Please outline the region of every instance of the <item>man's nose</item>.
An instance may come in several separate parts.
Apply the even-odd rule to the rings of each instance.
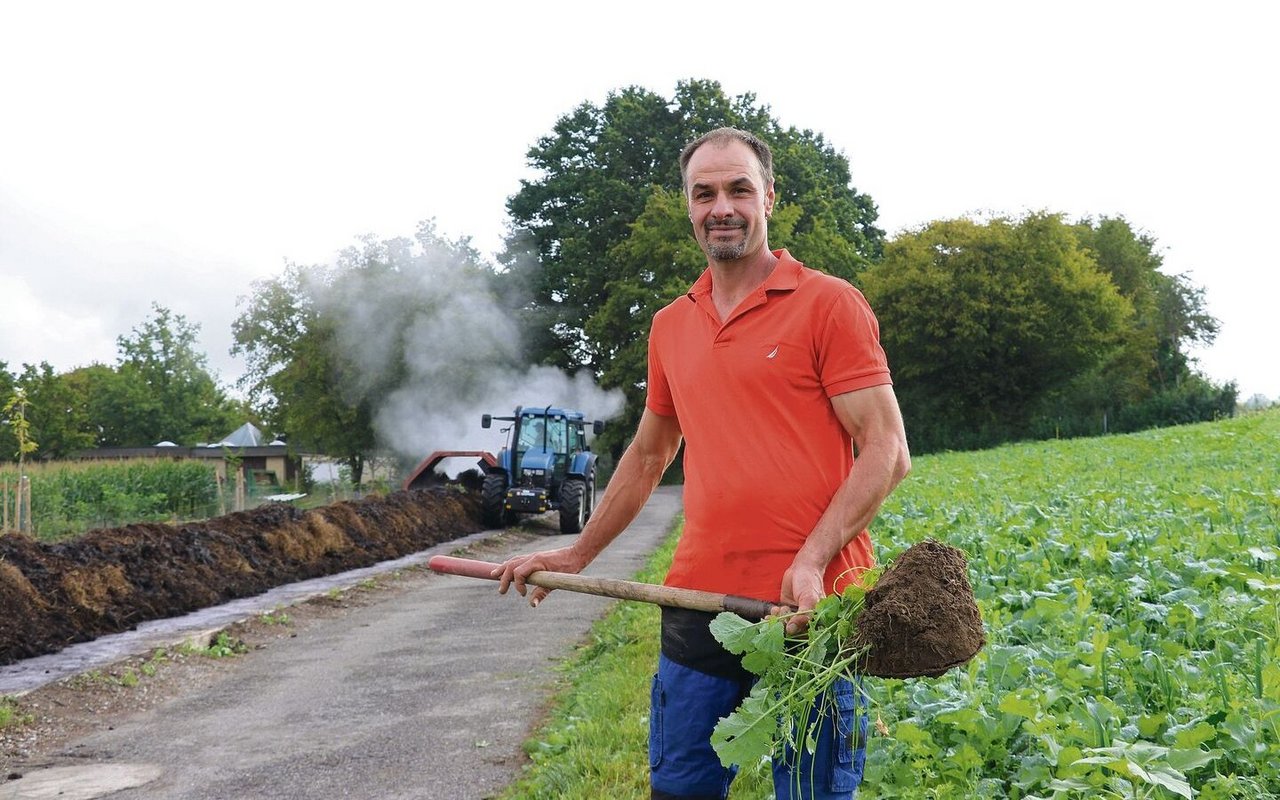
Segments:
[[[727,193],[722,192],[717,194],[715,201],[711,210],[711,215],[716,219],[733,216],[735,209]]]

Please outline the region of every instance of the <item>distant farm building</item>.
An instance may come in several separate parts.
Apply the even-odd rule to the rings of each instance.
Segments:
[[[254,424],[246,423],[218,442],[187,447],[164,441],[149,447],[119,447],[85,450],[73,454],[73,458],[84,460],[105,460],[143,458],[194,459],[211,460],[220,482],[236,482],[236,471],[240,472],[248,485],[258,487],[280,487],[295,486],[301,471],[301,455],[291,454],[287,445],[281,440],[268,441],[266,436]]]

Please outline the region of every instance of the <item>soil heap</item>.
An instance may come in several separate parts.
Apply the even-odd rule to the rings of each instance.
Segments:
[[[936,677],[969,660],[986,644],[982,621],[966,572],[967,561],[961,550],[927,539],[912,546],[900,555],[866,594],[864,607],[859,615],[854,647],[869,647],[861,672],[874,676],[891,678]]]
[[[403,556],[481,529],[477,494],[442,486],[393,493],[388,496],[338,503],[306,511],[279,502],[201,522],[173,525],[150,523],[95,530],[73,541],[46,545],[17,534],[0,535],[0,665],[56,651],[68,645],[132,628],[142,621],[170,617],[265,591],[278,585],[348,570]]]

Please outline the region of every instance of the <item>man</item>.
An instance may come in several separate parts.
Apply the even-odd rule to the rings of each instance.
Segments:
[[[786,622],[789,633],[801,632],[814,605],[874,564],[867,527],[884,499],[910,469],[909,453],[876,322],[862,295],[848,283],[804,267],[784,250],[769,251],[766,228],[775,203],[771,153],[765,143],[745,131],[722,127],[690,143],[681,154],[682,177],[694,234],[709,261],[707,269],[688,292],[655,315],[650,335],[648,395],[640,424],[590,522],[572,546],[509,559],[495,574],[504,593],[511,584],[524,596],[527,576],[538,569],[578,573],[636,517],[684,440],[686,526],[665,582],[669,585],[776,600],[800,611]],[[650,754],[652,798],[724,798],[736,771],[722,768],[708,742],[717,719],[730,713],[749,689],[752,677],[710,637],[707,613],[663,609],[661,657],[652,695]],[[774,774],[777,798],[850,798],[860,780],[863,751],[850,748],[857,701],[847,682],[835,694],[843,718],[824,720],[816,754],[780,760]],[[535,587],[529,601],[536,607],[548,592]]]

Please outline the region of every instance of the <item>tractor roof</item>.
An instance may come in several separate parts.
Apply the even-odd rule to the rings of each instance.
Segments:
[[[584,420],[585,416],[582,411],[567,409],[555,406],[526,405],[517,407],[515,412],[519,415],[533,415],[562,416],[568,419],[575,420]]]

